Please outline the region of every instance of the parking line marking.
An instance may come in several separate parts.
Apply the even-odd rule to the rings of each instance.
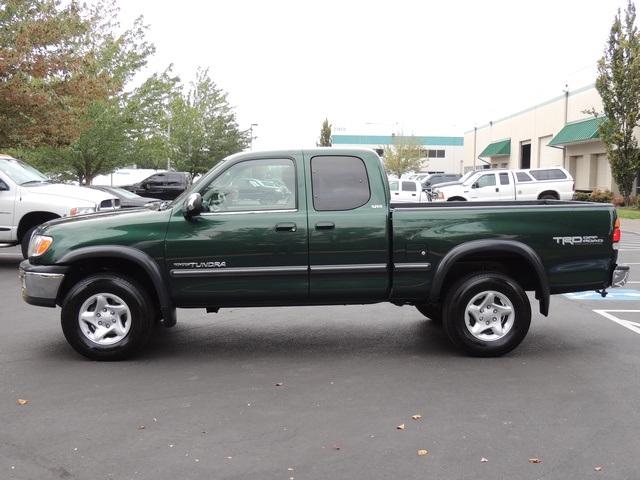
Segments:
[[[596,313],[638,334],[640,334],[640,323],[633,322],[626,320],[621,319],[608,312],[623,313],[640,313],[640,310],[592,310]]]

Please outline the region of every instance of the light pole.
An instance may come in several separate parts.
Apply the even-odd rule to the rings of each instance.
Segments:
[[[257,138],[258,137],[254,137],[253,132],[253,128],[258,126],[258,124],[254,123],[253,122],[250,126],[250,142],[251,142],[250,146],[250,150],[254,149],[253,148],[253,140]]]

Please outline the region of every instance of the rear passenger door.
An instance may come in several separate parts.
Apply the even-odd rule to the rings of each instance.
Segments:
[[[333,303],[342,299],[348,300],[374,301],[386,298],[389,287],[389,210],[387,206],[386,191],[381,186],[386,180],[377,169],[377,177],[370,179],[365,159],[372,164],[379,159],[372,157],[367,159],[346,155],[318,155],[304,160],[310,167],[310,187],[308,191],[310,293],[311,301]]]

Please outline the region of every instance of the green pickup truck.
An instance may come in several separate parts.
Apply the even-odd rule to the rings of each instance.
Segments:
[[[617,249],[620,238],[619,222],[613,205],[559,201],[392,204],[384,164],[375,152],[365,149],[319,148],[306,150],[239,153],[224,159],[173,202],[151,209],[102,213],[50,221],[37,229],[30,240],[28,258],[19,265],[23,298],[29,304],[50,307],[60,306],[62,329],[70,345],[83,356],[96,360],[116,360],[128,357],[142,349],[155,321],[172,328],[177,322],[177,308],[203,308],[212,313],[226,307],[335,305],[389,302],[399,306],[411,305],[433,321],[440,322],[452,342],[471,356],[499,356],[511,351],[525,338],[531,322],[531,308],[527,291],[534,292],[541,314],[548,315],[551,294],[598,289],[605,296],[608,286],[625,283],[629,268],[617,264]],[[280,190],[269,203],[239,188],[248,178]]]

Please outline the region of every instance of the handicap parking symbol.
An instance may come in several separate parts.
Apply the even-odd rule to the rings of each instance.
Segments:
[[[607,290],[607,294],[604,298],[600,293],[594,291],[576,292],[564,294],[565,297],[572,300],[640,300],[640,291],[633,289],[624,289],[615,288]]]

